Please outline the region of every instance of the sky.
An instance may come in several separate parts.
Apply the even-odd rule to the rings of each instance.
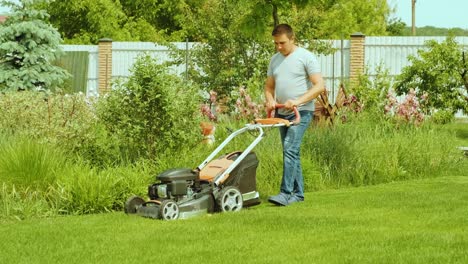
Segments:
[[[465,29],[468,29],[468,0],[416,0],[416,27],[430,26],[446,28],[452,28],[457,27]],[[391,17],[399,18],[409,26],[411,26],[412,10],[411,4],[412,0],[386,0],[392,9],[394,7],[396,12]],[[8,11],[6,8],[0,6],[0,13],[4,13]]]
[[[415,16],[416,20],[416,27],[433,26],[443,28],[452,28],[456,27],[464,29],[468,29],[468,0],[416,0],[416,12]],[[387,1],[391,8],[396,8],[396,12],[391,17],[400,18],[408,26],[412,26],[412,0],[389,0]]]

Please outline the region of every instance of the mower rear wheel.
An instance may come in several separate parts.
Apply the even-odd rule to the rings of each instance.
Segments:
[[[179,215],[179,207],[175,201],[171,200],[164,200],[160,205],[160,214],[162,219],[165,220],[173,220],[178,219]]]
[[[242,209],[243,205],[243,200],[242,195],[239,189],[233,186],[228,186],[221,190],[217,199],[217,203],[219,207],[222,212],[239,211]]]
[[[141,206],[145,203],[145,200],[142,198],[138,196],[133,196],[128,199],[127,200],[124,207],[124,210],[126,214],[134,214],[137,212],[137,208]]]

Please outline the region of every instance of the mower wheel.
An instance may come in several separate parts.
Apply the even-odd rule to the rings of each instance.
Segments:
[[[217,203],[219,207],[221,212],[239,211],[242,209],[243,205],[243,200],[242,195],[239,189],[233,186],[228,186],[221,190],[217,199]]]
[[[171,200],[164,200],[160,205],[160,209],[159,207],[161,218],[164,220],[173,220],[178,219],[179,215],[179,207],[175,201]]]
[[[137,212],[137,208],[141,206],[145,203],[145,200],[142,198],[138,196],[131,196],[125,203],[124,210],[126,214],[134,214]]]

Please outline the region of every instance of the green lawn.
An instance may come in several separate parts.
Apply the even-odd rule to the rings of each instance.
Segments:
[[[0,263],[468,263],[468,176],[455,176],[394,183],[382,185],[307,193],[305,202],[287,207],[277,207],[264,203],[259,206],[236,213],[208,215],[197,218],[167,222],[116,213],[82,216],[72,216],[30,220],[19,222],[5,222],[0,225]]]

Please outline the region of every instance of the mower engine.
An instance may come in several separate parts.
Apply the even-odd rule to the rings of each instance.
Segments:
[[[171,169],[164,172],[157,176],[156,180],[160,182],[148,186],[148,195],[151,200],[166,199],[171,199],[177,202],[182,201],[186,199],[191,199],[194,193],[198,192],[200,188],[200,184],[196,180],[198,177],[198,173],[190,169]]]

